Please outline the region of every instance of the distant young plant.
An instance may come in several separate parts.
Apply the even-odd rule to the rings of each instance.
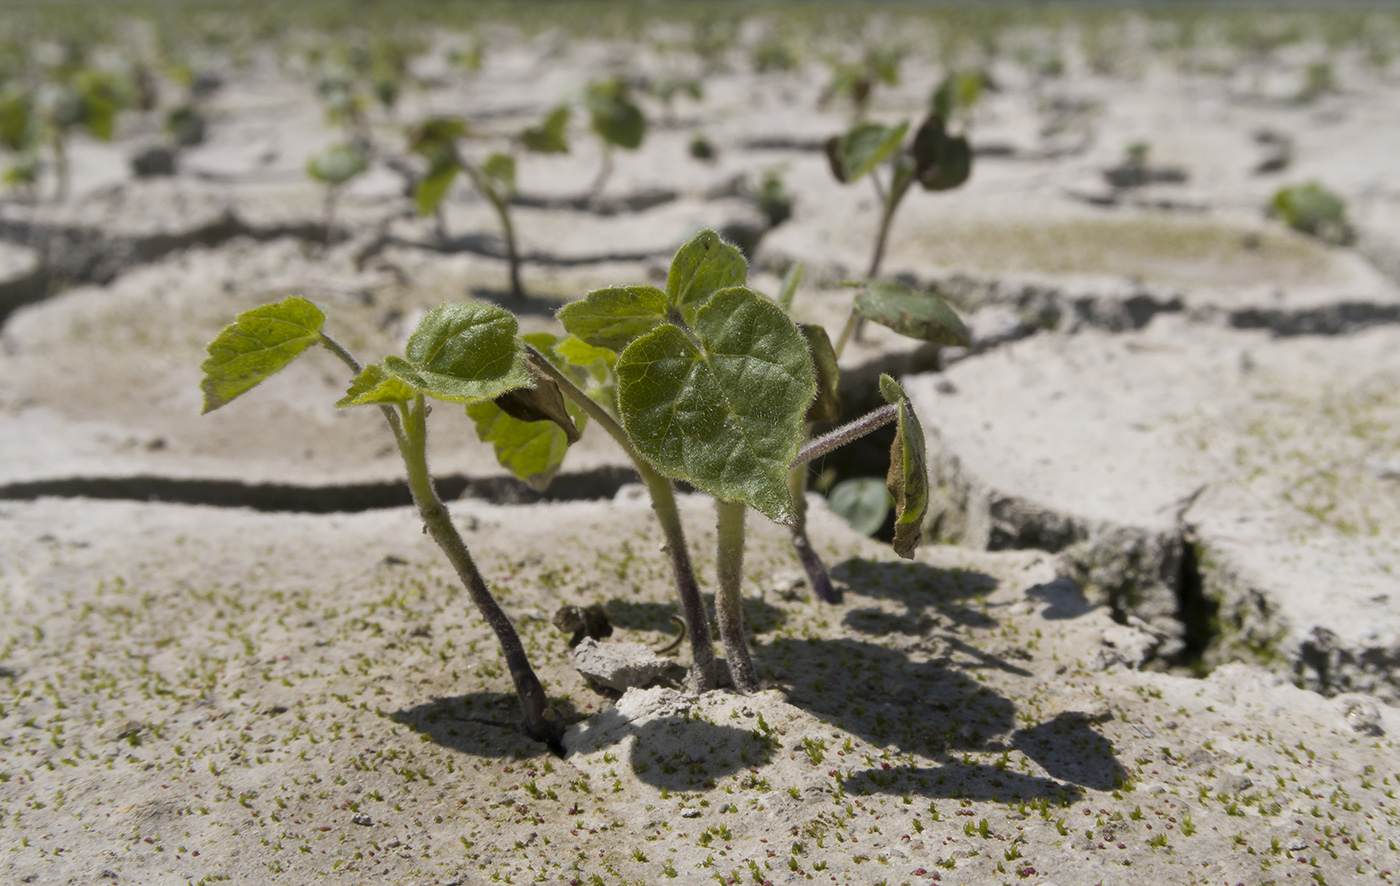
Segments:
[[[331,145],[309,158],[306,165],[306,170],[309,177],[327,188],[323,211],[324,242],[328,247],[333,239],[335,215],[338,202],[345,185],[366,171],[369,164],[369,155],[366,149],[356,142],[345,142]]]
[[[83,129],[96,138],[107,142],[113,137],[118,113],[135,102],[136,94],[133,85],[116,72],[84,67],[54,69],[47,80],[31,91],[13,83],[0,96],[0,139],[20,156],[6,174],[6,181],[19,186],[35,186],[40,168],[39,153],[45,146],[51,155],[55,177],[55,198],[66,199],[70,185],[67,141],[74,130]]]
[[[861,58],[855,62],[833,61],[831,80],[819,100],[820,105],[825,105],[836,99],[845,99],[851,102],[854,121],[860,122],[865,118],[876,85],[896,86],[899,82],[899,70],[905,53],[901,48],[893,46],[873,46],[867,48]]]
[[[743,627],[741,593],[746,508],[750,507],[779,523],[794,525],[800,521],[801,505],[794,497],[789,478],[800,466],[893,420],[901,423],[896,499],[905,529],[897,537],[896,548],[907,557],[913,550],[927,497],[908,476],[924,477],[922,437],[899,387],[890,380],[881,388],[896,402],[805,445],[812,412],[829,417],[834,387],[829,380],[829,344],[812,346],[826,337],[817,327],[801,328],[790,319],[783,305],[745,287],[748,267],[739,249],[706,230],[681,247],[672,262],[665,291],[646,285],[597,290],[560,310],[558,318],[573,340],[602,352],[616,382],[616,409],[627,446],[660,475],[687,482],[715,497],[717,505],[717,617],[731,675],[740,691],[754,691],[758,685]],[[694,602],[682,603],[693,644],[697,643]]]
[[[1305,184],[1283,187],[1276,192],[1269,206],[1269,212],[1294,229],[1335,245],[1346,245],[1354,239],[1354,232],[1346,218],[1346,207],[1344,199],[1315,182],[1309,182]]]
[[[696,102],[703,100],[704,96],[703,84],[698,78],[679,75],[668,75],[646,82],[646,92],[661,102],[665,118],[668,123],[675,123],[675,102],[677,98],[684,96]]]
[[[926,191],[942,191],[959,187],[969,179],[972,166],[972,152],[966,136],[949,134],[941,114],[931,112],[905,144],[905,137],[910,127],[907,122],[892,126],[873,123],[858,124],[845,134],[833,137],[827,142],[826,151],[832,173],[840,183],[849,184],[869,175],[880,201],[882,210],[871,258],[865,277],[874,280],[879,274],[892,221],[902,201],[916,184]],[[839,354],[853,329],[858,314],[853,312],[835,347]],[[880,176],[882,165],[886,175]]]
[[[464,175],[493,208],[500,222],[509,268],[510,293],[513,298],[522,299],[525,294],[520,271],[521,260],[509,207],[516,190],[516,160],[511,154],[499,151],[491,153],[479,162],[468,160],[458,148],[458,142],[468,134],[468,124],[459,118],[433,118],[413,128],[409,135],[409,149],[428,161],[428,169],[414,188],[415,203],[420,216],[434,215],[438,220],[439,236],[447,236],[441,206],[458,175]],[[539,125],[526,128],[519,137],[520,145],[528,150],[543,153],[562,153],[568,150],[567,130],[570,114],[566,105],[552,110]]]
[[[646,117],[633,99],[631,89],[625,80],[615,77],[590,83],[585,89],[584,100],[592,131],[598,136],[602,147],[602,160],[599,172],[591,188],[594,194],[601,193],[612,173],[614,165],[613,152],[617,149],[634,150],[640,147],[646,134]]]
[[[482,304],[443,304],[429,312],[407,342],[403,356],[387,356],[381,363],[365,366],[323,331],[325,314],[308,300],[293,297],[244,312],[209,345],[203,371],[204,414],[222,407],[285,367],[313,345],[322,345],[347,366],[353,380],[337,407],[377,406],[384,415],[405,464],[409,488],[425,528],[453,566],[479,613],[497,636],[517,692],[527,733],[540,741],[554,741],[557,735],[554,713],[514,627],[489,590],[433,483],[426,456],[428,399],[471,406],[513,396],[530,409],[532,388],[537,382],[527,366],[526,345],[517,334],[516,318],[500,308]]]

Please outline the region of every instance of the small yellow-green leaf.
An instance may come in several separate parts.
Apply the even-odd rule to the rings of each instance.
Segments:
[[[430,215],[435,212],[449,191],[460,169],[456,163],[445,163],[431,168],[426,176],[417,183],[414,190],[414,198],[418,213],[424,216]]]
[[[917,293],[902,285],[891,281],[872,281],[855,297],[855,308],[862,316],[880,323],[908,337],[943,345],[966,346],[970,344],[970,334],[962,321],[944,299],[934,293]]]
[[[618,406],[625,428],[639,452],[665,475],[687,480],[722,500],[743,501],[777,522],[791,522],[795,512],[787,481],[788,469],[804,437],[803,415],[816,392],[815,374],[805,338],[779,306],[745,287],[717,291],[697,310],[689,331],[667,322],[634,341],[618,358]]]
[[[204,376],[200,386],[205,395],[202,413],[207,413],[226,404],[282,369],[309,347],[318,342],[325,317],[322,311],[309,300],[289,296],[280,303],[264,305],[242,313],[207,346],[208,357],[201,365]]]
[[[339,408],[366,405],[379,405],[403,403],[413,399],[416,393],[415,389],[385,372],[381,366],[372,364],[365,367],[348,388],[345,396],[334,405]]]
[[[668,277],[666,295],[671,306],[682,307],[698,304],[720,289],[743,286],[747,278],[748,264],[737,246],[727,243],[714,231],[704,230],[679,248],[673,260]]]
[[[895,533],[892,545],[896,553],[903,558],[912,558],[921,537],[922,525],[927,508],[929,495],[925,440],[919,421],[902,389],[894,379],[887,375],[882,375],[879,380],[881,392],[887,401],[898,406],[896,437],[892,443],[886,484],[895,505]]]
[[[617,352],[621,351],[636,338],[650,331],[667,318],[667,295],[651,286],[630,286],[594,290],[583,299],[566,305],[555,315],[566,331],[583,343]]]
[[[485,442],[490,442],[499,463],[537,492],[543,492],[560,466],[570,444],[570,436],[554,421],[523,421],[508,414],[496,402],[486,400],[466,405],[467,414],[473,420],[478,436]],[[568,417],[580,428],[586,423],[586,415],[572,404],[567,404]]]
[[[526,367],[524,344],[516,334],[518,326],[514,316],[499,307],[476,303],[448,303],[436,307],[428,313],[408,341],[404,358],[390,356],[385,359],[384,368],[393,376],[435,398],[457,402],[491,399],[507,391],[532,384],[534,378]]]
[[[618,355],[615,350],[590,344],[571,334],[558,342],[556,346],[557,353],[573,366],[590,367],[600,363],[609,369],[614,366]]]
[[[839,370],[835,352],[826,330],[818,324],[804,324],[799,327],[809,346],[816,375],[817,395],[808,407],[803,420],[808,423],[834,422],[840,419],[842,406],[839,394]]]

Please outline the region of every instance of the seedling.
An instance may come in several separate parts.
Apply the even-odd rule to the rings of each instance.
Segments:
[[[323,212],[324,240],[327,247],[332,242],[334,229],[334,217],[339,199],[345,185],[366,171],[369,164],[368,152],[358,143],[349,142],[331,145],[307,160],[306,169],[308,176],[326,187],[326,194]]]
[[[665,292],[650,285],[602,289],[560,310],[559,319],[574,340],[602,352],[616,379],[616,406],[628,447],[660,475],[686,481],[715,497],[717,504],[717,619],[731,674],[739,691],[755,691],[758,685],[743,629],[740,589],[747,506],[780,523],[797,524],[800,511],[788,483],[797,467],[893,420],[901,423],[890,479],[905,530],[895,546],[907,556],[913,550],[926,500],[922,435],[901,391],[892,379],[882,379],[882,389],[892,404],[804,446],[811,410],[826,412],[830,388],[819,368],[827,358],[813,355],[812,337],[789,318],[783,305],[745,287],[748,266],[738,248],[706,230],[679,249],[672,263]],[[686,615],[694,644],[696,636],[690,614]]]
[[[38,156],[41,146],[46,145],[52,157],[55,176],[55,200],[66,199],[69,188],[69,170],[67,140],[72,130],[82,128],[98,139],[108,141],[113,137],[118,112],[133,102],[133,88],[121,76],[109,71],[77,67],[56,69],[52,78],[31,92],[13,84],[0,95],[0,140],[20,156],[5,173],[5,181],[10,185],[31,187],[36,184],[40,167]]]
[[[823,106],[837,98],[849,99],[852,105],[853,119],[857,122],[864,120],[875,87],[879,84],[896,87],[899,81],[899,68],[904,54],[901,48],[890,46],[874,46],[867,48],[859,62],[834,62],[832,66],[832,78],[818,103]]]
[[[631,90],[625,81],[618,77],[590,83],[585,90],[584,102],[589,115],[591,127],[600,140],[602,148],[602,161],[599,172],[591,188],[593,194],[600,194],[613,171],[613,149],[634,150],[641,146],[646,130],[646,118],[632,99]]]
[[[508,264],[511,296],[516,299],[524,298],[524,289],[521,281],[519,252],[509,208],[510,201],[516,190],[516,163],[512,154],[495,151],[479,162],[468,161],[458,149],[457,142],[469,132],[466,122],[456,118],[433,118],[415,127],[410,133],[410,150],[428,160],[428,170],[415,186],[414,197],[419,215],[436,215],[439,236],[447,236],[441,210],[442,203],[459,173],[465,176],[494,209],[501,226]],[[569,117],[568,108],[555,108],[540,126],[528,128],[521,134],[520,141],[526,149],[549,153],[567,151],[566,133]]]
[[[526,346],[517,334],[516,318],[502,309],[484,304],[443,304],[429,312],[407,342],[403,357],[388,356],[379,364],[365,366],[323,331],[325,316],[321,309],[305,299],[293,297],[242,313],[210,343],[203,369],[204,414],[222,407],[285,367],[313,345],[321,344],[352,370],[353,380],[337,407],[378,406],[386,419],[405,464],[410,490],[426,529],[450,561],[479,612],[497,636],[520,701],[526,732],[541,741],[554,739],[554,715],[514,627],[488,589],[434,485],[426,460],[428,398],[472,406],[512,397],[529,407],[534,379],[526,364]]]
[[[1281,219],[1293,229],[1336,245],[1345,245],[1353,239],[1354,233],[1346,218],[1344,200],[1318,183],[1310,182],[1306,184],[1284,187],[1276,192],[1269,206],[1269,212]]]
[[[846,133],[827,140],[826,151],[832,173],[840,183],[849,184],[869,175],[882,205],[881,218],[866,279],[878,278],[892,219],[901,202],[916,182],[926,191],[941,191],[959,187],[971,177],[972,153],[966,136],[948,134],[942,115],[931,113],[916,130],[908,145],[903,144],[910,125],[906,122],[893,126],[872,123],[858,124]],[[837,351],[842,350],[850,328],[838,340]],[[883,180],[878,169],[883,164],[888,167],[887,178]]]

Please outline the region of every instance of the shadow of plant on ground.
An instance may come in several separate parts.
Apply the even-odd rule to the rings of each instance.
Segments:
[[[940,570],[921,563],[874,563],[854,559],[838,565],[832,573],[847,583],[853,602],[863,596],[897,601],[905,610],[899,614],[877,606],[849,608],[842,619],[857,636],[830,639],[778,637],[757,650],[759,659],[790,702],[828,720],[875,746],[931,758],[938,765],[922,766],[871,760],[872,768],[849,773],[842,782],[851,791],[902,793],[933,797],[1068,802],[1083,795],[1082,787],[1105,791],[1123,783],[1127,773],[1114,756],[1112,744],[1082,715],[1069,712],[1024,729],[1016,729],[1017,704],[981,680],[977,673],[990,670],[1029,681],[1032,672],[978,646],[973,635],[1000,627],[994,604],[984,600],[996,586],[996,579],[978,572]],[[1050,777],[1017,771],[1011,757],[989,764],[974,761],[968,754],[1006,752],[1015,749],[1031,759]],[[1089,609],[1072,605],[1078,588],[1065,588],[1047,598],[1058,617],[1073,617]],[[845,756],[848,765],[863,758]]]
[[[514,693],[481,691],[458,696],[440,697],[414,706],[389,713],[389,718],[443,747],[471,755],[486,757],[533,757],[548,752],[546,745],[531,739],[522,732],[518,716],[518,702]],[[557,717],[566,725],[584,720],[588,716],[569,701],[553,696],[551,701]]]

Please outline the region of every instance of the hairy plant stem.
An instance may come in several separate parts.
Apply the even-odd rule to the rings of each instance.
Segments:
[[[790,466],[788,476],[788,486],[794,502],[794,520],[790,527],[793,546],[815,596],[821,601],[834,604],[841,602],[842,594],[832,583],[827,569],[811,543],[806,531],[807,504],[805,496],[807,485],[807,472],[806,463]]]
[[[751,693],[758,690],[759,686],[744,630],[742,608],[742,568],[744,551],[746,506],[741,502],[716,499],[717,513],[717,564],[718,590],[716,596],[716,615],[730,673],[736,689],[743,693]]]
[[[687,626],[692,652],[691,682],[695,692],[702,693],[716,688],[714,651],[704,606],[688,551],[671,481],[657,472],[634,448],[625,430],[609,412],[580,389],[563,373],[533,347],[527,347],[532,368],[556,382],[562,393],[579,406],[615,440],[629,458],[648,489],[654,512],[661,526],[683,617]]]
[[[798,453],[791,463],[794,466],[803,465],[844,445],[866,435],[895,420],[898,414],[898,406],[894,404],[887,404],[847,424],[837,428],[807,443]]]
[[[428,406],[421,392],[413,402],[398,408],[388,405],[380,406],[397,442],[406,467],[410,490],[426,529],[452,564],[478,611],[497,636],[519,698],[526,731],[532,738],[549,743],[556,741],[555,716],[543,688],[530,663],[521,641],[511,622],[492,595],[450,517],[449,511],[437,493],[428,468],[426,451]],[[358,374],[362,366],[345,348],[323,333],[320,342]]]
[[[613,172],[614,166],[613,149],[610,143],[604,142],[601,166],[589,192],[591,196],[596,197],[600,195]]]

